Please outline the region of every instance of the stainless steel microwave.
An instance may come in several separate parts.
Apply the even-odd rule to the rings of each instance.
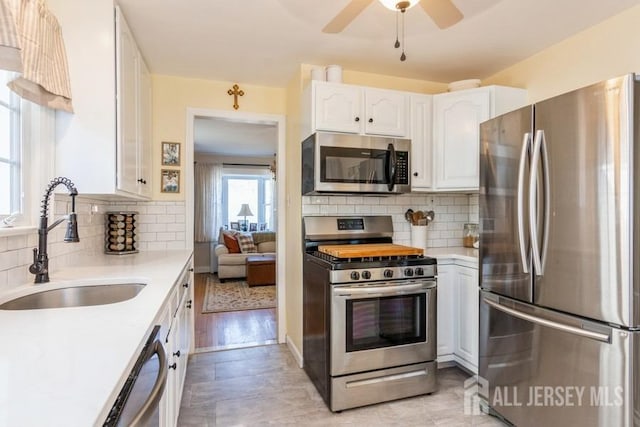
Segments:
[[[316,132],[302,142],[302,195],[327,194],[397,194],[410,192],[411,140],[403,139],[322,132]]]

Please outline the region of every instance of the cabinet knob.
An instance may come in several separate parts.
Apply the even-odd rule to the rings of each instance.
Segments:
[[[194,271],[194,268],[188,268],[190,269],[187,271],[192,272]]]
[[[146,180],[142,179],[138,179],[137,182],[144,184],[146,184]]]
[[[419,176],[418,175],[418,172],[414,172],[413,175],[415,177]]]
[[[184,288],[188,288],[189,287],[189,283],[187,282],[188,283],[184,283],[183,286]]]
[[[368,122],[371,123],[373,123],[373,118],[369,118]]]
[[[192,306],[192,300],[189,300],[188,302],[187,300],[186,307],[190,309]]]
[[[173,357],[174,356],[180,357],[181,354],[179,349],[178,351],[173,353]]]
[[[355,117],[355,122],[359,122],[360,120],[360,118],[359,117]]]
[[[177,369],[177,363],[175,362],[167,367],[170,369],[175,369],[173,370]]]

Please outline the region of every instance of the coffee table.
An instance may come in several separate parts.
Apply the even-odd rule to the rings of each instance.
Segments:
[[[269,285],[275,285],[275,267],[276,257],[272,255],[258,255],[254,256],[248,256],[246,262],[247,282],[248,286]]]

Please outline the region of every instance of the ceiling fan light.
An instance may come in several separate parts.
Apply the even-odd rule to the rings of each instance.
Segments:
[[[393,11],[396,11],[400,9],[399,4],[403,3],[407,4],[408,2],[408,6],[405,6],[404,9],[409,9],[419,3],[420,0],[379,0],[382,5],[389,9]]]

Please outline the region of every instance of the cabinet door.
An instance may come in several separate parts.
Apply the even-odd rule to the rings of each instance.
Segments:
[[[435,184],[438,189],[478,189],[479,183],[479,124],[490,118],[491,94],[489,89],[479,89],[462,93],[450,93],[434,96],[434,138],[436,158],[436,180]]]
[[[454,332],[455,320],[457,316],[455,301],[456,278],[454,265],[438,265],[437,292],[437,354],[438,358],[454,354]]]
[[[140,116],[140,120],[138,132],[138,175],[137,182],[138,194],[145,197],[152,198],[152,145],[151,141],[152,125],[152,95],[150,74],[146,65],[140,56],[140,79],[139,104],[138,108]]]
[[[314,100],[315,112],[315,129],[318,130],[342,132],[355,133],[360,133],[362,129],[363,117],[361,117],[362,97],[362,89],[358,87],[345,85],[319,84],[315,86]]]
[[[407,134],[407,112],[408,96],[401,92],[383,90],[365,89],[365,134],[405,137]]]
[[[131,32],[119,9],[116,9],[116,20],[117,96],[117,177],[116,187],[120,190],[132,193],[138,193],[137,183],[138,175],[137,169],[138,151],[137,141],[138,137],[138,52],[136,44]]]
[[[432,131],[432,96],[426,95],[413,95],[411,98],[411,121],[412,125],[411,134],[411,185],[412,191],[418,190],[431,189],[432,185],[433,168]]]
[[[456,266],[456,297],[458,313],[457,336],[455,347],[455,354],[470,364],[472,366],[464,365],[477,372],[478,360],[479,320],[479,300],[478,277],[478,271],[472,268]]]

